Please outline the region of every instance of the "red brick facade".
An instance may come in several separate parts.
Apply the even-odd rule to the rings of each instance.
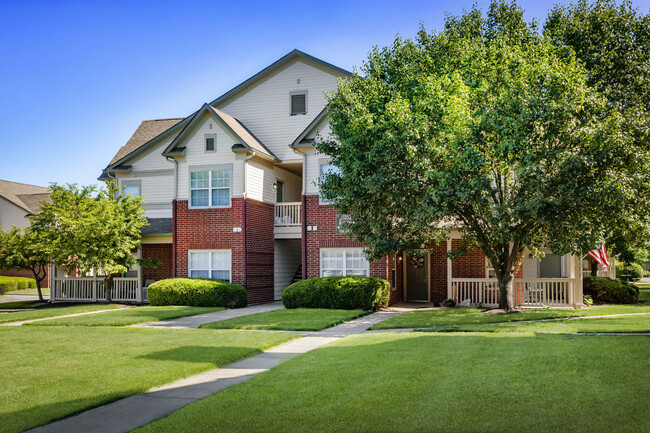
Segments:
[[[189,209],[187,200],[176,201],[174,228],[175,230],[176,277],[188,276],[188,252],[192,250],[231,249],[231,276],[232,282],[243,285],[247,288],[249,304],[273,300],[273,262],[274,258],[273,211],[273,204],[259,202],[246,198],[246,225],[244,221],[244,199],[234,198],[230,208]],[[242,232],[233,232],[234,227],[242,228]],[[244,251],[244,239],[246,239],[246,251]]]
[[[14,269],[0,269],[0,275],[3,276],[17,277],[34,278],[34,277],[31,271],[22,270]],[[49,288],[49,280],[50,268],[48,267],[46,271],[46,278],[42,281],[41,286],[43,288]]]
[[[142,244],[142,258],[150,258],[158,260],[161,262],[156,268],[143,267],[141,272],[143,285],[149,280],[160,280],[173,277],[173,248],[171,243],[165,244]]]

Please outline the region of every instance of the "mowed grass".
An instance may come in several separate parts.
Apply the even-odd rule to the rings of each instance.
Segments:
[[[199,307],[177,306],[144,306],[83,316],[69,317],[29,323],[30,326],[126,326],[134,324],[159,321],[225,310],[221,307]]]
[[[193,404],[142,428],[138,432],[370,432],[614,432],[632,432],[647,431],[650,419],[647,403],[650,398],[650,337],[566,336],[523,334],[476,334],[382,333],[350,337],[287,362],[250,380]]]
[[[47,307],[48,305],[47,301],[42,302],[38,301],[34,301],[30,300],[31,301],[26,301],[4,302],[0,303],[0,309],[34,309],[43,307]]]
[[[220,329],[242,329],[312,331],[317,331],[334,326],[370,313],[363,310],[347,310],[304,308],[297,308],[295,309],[284,309],[261,313],[230,319],[224,320],[202,325],[201,328]]]
[[[643,315],[586,319],[551,321],[553,322],[527,322],[521,323],[516,322],[502,323],[447,326],[427,329],[434,332],[525,332],[530,331],[538,333],[650,333],[650,314]]]
[[[114,304],[88,304],[74,305],[48,304],[45,306],[35,310],[14,312],[4,312],[0,313],[0,323],[4,323],[38,319],[42,318],[55,317],[64,315],[103,310],[123,308],[125,306]],[[5,304],[0,304],[0,308],[6,308],[2,306]]]
[[[0,402],[0,432],[17,432],[143,391],[166,383],[257,354],[262,350],[294,338],[293,334],[264,332],[245,332],[202,330],[175,330],[122,328],[1,327],[0,332]]]
[[[650,288],[640,287],[639,304],[616,305],[612,304],[602,305],[584,309],[546,310],[525,310],[521,313],[501,314],[486,314],[484,308],[452,308],[437,310],[415,311],[399,315],[375,325],[370,329],[379,330],[403,328],[436,328],[446,326],[458,326],[462,325],[496,323],[558,318],[605,315],[635,313],[650,313]]]
[[[17,290],[13,291],[7,292],[5,294],[17,295],[37,295],[38,293],[37,289],[35,288],[30,288],[28,289]],[[50,289],[48,288],[41,288],[41,291],[44,296],[46,295],[50,296]],[[2,298],[0,295],[0,299]]]

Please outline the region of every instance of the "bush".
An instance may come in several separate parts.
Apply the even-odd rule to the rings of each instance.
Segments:
[[[286,288],[281,296],[285,308],[301,308],[354,309],[375,310],[388,305],[390,285],[387,281],[379,278],[350,276],[351,277],[329,277],[315,278],[299,281]]]
[[[239,308],[247,305],[247,293],[243,286],[218,280],[194,278],[174,278],[157,281],[148,287],[147,294],[150,304],[154,306],[175,305],[205,307],[216,307]]]
[[[452,299],[450,298],[446,298],[442,303],[443,306],[447,308],[452,308],[456,306],[456,302]]]
[[[30,288],[36,288],[36,282],[33,278],[16,277],[0,276],[0,290],[7,292],[17,290],[22,290]]]
[[[640,280],[644,276],[644,272],[642,266],[636,263],[632,263],[616,262],[616,278],[621,279],[635,281]]]
[[[636,303],[638,300],[639,290],[636,286],[620,280],[615,280],[604,277],[585,277],[583,281],[583,294],[591,296],[595,303],[610,303],[625,304]]]

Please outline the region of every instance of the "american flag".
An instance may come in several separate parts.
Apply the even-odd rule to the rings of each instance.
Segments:
[[[609,261],[607,255],[607,250],[604,244],[589,252],[588,255],[590,257],[598,263],[604,268],[609,267]]]

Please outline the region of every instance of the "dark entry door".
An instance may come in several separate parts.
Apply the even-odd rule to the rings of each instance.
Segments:
[[[412,265],[411,257],[407,257],[406,264],[406,269],[407,301],[428,301],[428,266],[429,254],[422,254],[424,260],[421,267],[417,267]]]

